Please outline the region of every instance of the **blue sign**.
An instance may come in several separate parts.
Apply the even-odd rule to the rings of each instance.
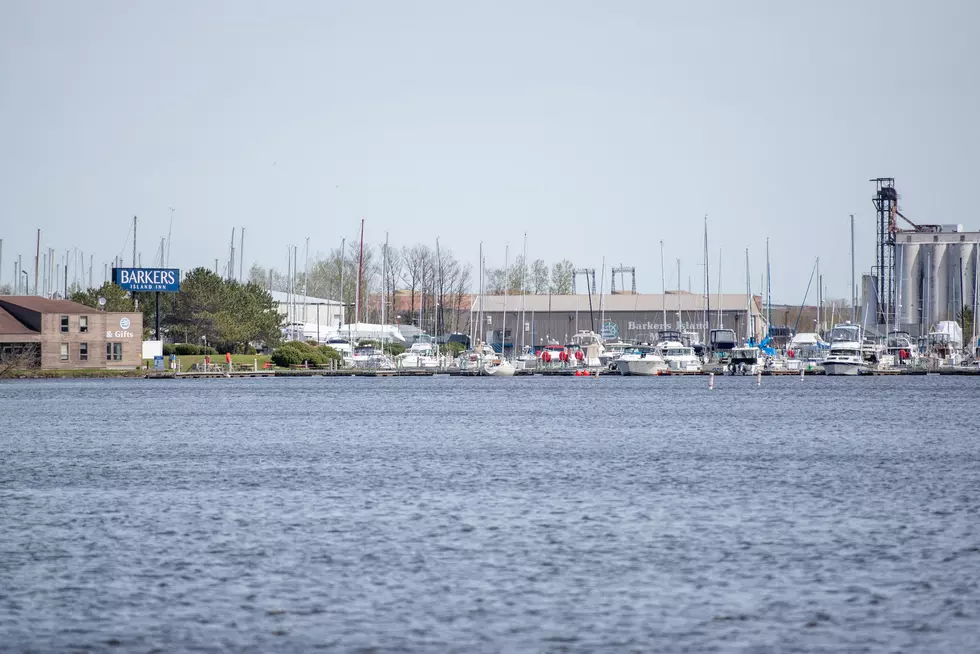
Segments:
[[[130,291],[149,292],[179,292],[180,269],[156,268],[113,268],[113,282],[125,290]]]
[[[164,356],[154,356],[154,369],[160,371],[164,370]]]

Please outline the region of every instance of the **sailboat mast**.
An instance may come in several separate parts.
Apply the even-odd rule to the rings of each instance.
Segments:
[[[677,311],[676,316],[677,330],[681,331],[681,301],[680,297],[681,289],[681,280],[680,259],[676,259],[677,267]]]
[[[345,250],[346,240],[342,239],[339,262],[340,272],[339,276],[340,280],[339,296],[341,313],[338,328],[346,321],[346,308],[344,302],[344,278]]]
[[[665,275],[664,262],[664,245],[663,240],[660,241],[661,259],[662,287],[662,309],[663,315],[662,320],[663,322],[662,329],[667,329],[666,296]]]
[[[703,342],[708,343],[710,339],[710,318],[711,314],[710,305],[710,284],[709,261],[708,239],[707,226],[707,215],[704,216],[704,249],[703,253],[704,259],[704,289],[705,295],[704,328],[705,332]]]
[[[816,324],[818,332],[820,333],[822,296],[822,283],[819,268],[819,257],[817,257],[816,264],[816,274],[818,283],[817,296],[816,319]]]
[[[850,218],[851,255],[851,268],[850,291],[851,315],[851,322],[854,323],[855,319],[856,292],[855,287],[855,257],[854,216],[851,213]]]
[[[523,354],[526,343],[526,297],[527,293],[526,282],[526,277],[528,266],[526,254],[527,236],[525,231],[524,236],[522,259],[522,273],[521,290],[522,294],[521,309],[521,353]]]
[[[381,326],[385,325],[386,316],[387,290],[387,266],[388,244],[388,233],[386,230],[385,237],[385,241],[382,254],[382,282],[381,297],[380,318]]]
[[[475,336],[478,342],[482,344],[482,338],[480,332],[482,328],[483,315],[484,279],[484,260],[482,250],[482,242],[480,242],[479,251],[479,260],[478,264],[479,268],[479,305],[477,317],[477,322]]]
[[[974,297],[972,313],[972,346],[975,350],[970,354],[976,356],[977,342],[977,321],[978,299],[978,292],[980,292],[980,243],[975,248],[974,293]]]
[[[363,271],[363,245],[364,223],[363,217],[361,223],[359,254],[357,286],[355,296],[355,324],[360,322],[360,301],[362,281]]]
[[[766,311],[767,337],[771,336],[772,331],[771,314],[771,269],[769,247],[769,239],[767,236],[766,243]]]
[[[603,256],[602,260],[600,277],[599,300],[600,324],[599,334],[601,339],[601,335],[604,328],[604,300],[605,268],[605,259]]]
[[[506,331],[506,317],[509,281],[509,244],[505,244],[504,289],[504,294],[502,312],[501,341],[501,357],[505,357]]]
[[[722,296],[721,292],[722,288],[722,249],[719,247],[719,267],[718,276],[719,278],[717,296],[718,294],[717,321],[718,330],[723,328],[722,300]]]
[[[751,302],[752,298],[751,291],[751,282],[749,264],[749,252],[747,247],[745,251],[746,273],[746,342],[753,337],[753,329],[751,315]]]

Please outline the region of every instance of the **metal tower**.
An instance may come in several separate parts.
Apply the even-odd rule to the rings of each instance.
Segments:
[[[610,294],[617,294],[615,281],[616,277],[616,274],[620,274],[622,283],[623,290],[625,290],[625,282],[624,275],[628,273],[631,275],[632,287],[632,294],[636,295],[636,286],[635,267],[627,267],[620,265],[621,266],[611,268],[611,283]]]
[[[895,285],[894,273],[895,267],[895,236],[897,231],[896,218],[899,197],[894,185],[894,178],[878,178],[869,180],[876,184],[876,192],[873,201],[876,211],[877,222],[876,237],[876,263],[871,273],[875,277],[878,309],[876,320],[876,324],[884,324],[887,316],[892,316]]]

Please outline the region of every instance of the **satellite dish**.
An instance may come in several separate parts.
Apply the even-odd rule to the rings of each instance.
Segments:
[[[100,307],[104,307],[106,304],[106,298],[101,296],[98,299],[98,303]]]

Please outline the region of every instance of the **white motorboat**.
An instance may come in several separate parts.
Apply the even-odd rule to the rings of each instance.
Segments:
[[[897,365],[902,366],[914,366],[918,364],[919,360],[919,351],[911,336],[908,332],[899,330],[893,330],[888,335],[886,342],[886,350],[887,354],[892,356]]]
[[[669,371],[669,367],[660,352],[656,347],[648,345],[638,345],[625,352],[615,363],[618,372],[624,376],[650,376],[663,374]]]
[[[515,366],[505,359],[502,359],[497,362],[490,361],[484,364],[484,369],[487,374],[491,376],[514,376],[516,372]]]
[[[863,341],[860,326],[849,322],[835,326],[831,332],[829,353],[822,364],[826,374],[830,376],[852,376],[857,375],[868,366],[862,354]]]
[[[361,346],[359,345],[353,349],[353,354],[345,361],[352,367],[356,368],[389,370],[395,368],[395,363],[388,355],[371,345]]]
[[[440,361],[437,350],[437,345],[433,337],[425,333],[421,333],[416,336],[416,340],[409,349],[395,357],[395,363],[398,368],[419,369],[428,369],[440,367]]]
[[[735,375],[753,375],[761,371],[764,366],[764,359],[761,354],[760,347],[747,345],[746,346],[736,347],[731,350],[727,368],[730,374]]]
[[[593,368],[603,365],[602,360],[602,356],[605,350],[601,337],[593,331],[585,330],[581,330],[573,336],[567,347],[571,355],[571,361],[574,366],[581,366]]]
[[[605,351],[599,355],[600,363],[612,371],[616,370],[616,363],[626,352],[635,347],[635,344],[622,341],[614,341],[616,342],[605,343],[604,346]]]

